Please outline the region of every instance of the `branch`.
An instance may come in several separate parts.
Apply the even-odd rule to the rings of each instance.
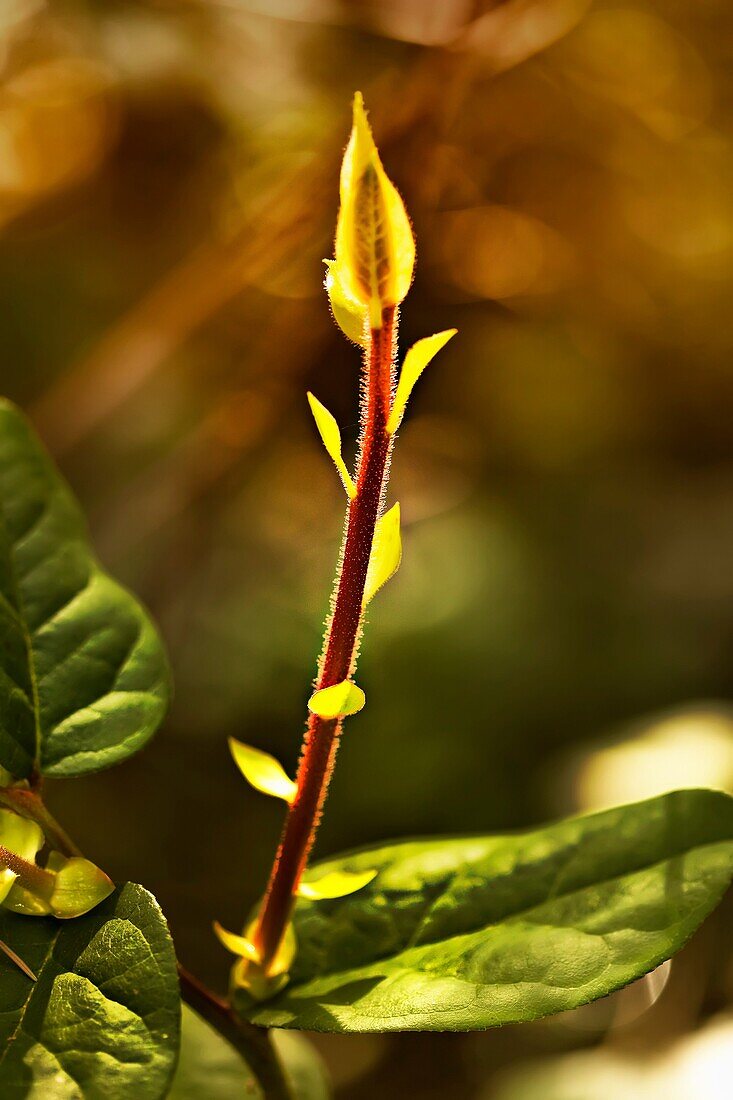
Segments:
[[[182,1000],[207,1022],[241,1055],[267,1100],[294,1100],[281,1063],[267,1031],[235,1016],[228,1002],[220,998],[206,987],[191,973],[179,963],[178,969]]]

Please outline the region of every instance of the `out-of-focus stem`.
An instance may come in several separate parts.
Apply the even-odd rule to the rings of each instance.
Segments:
[[[34,791],[21,787],[9,787],[0,790],[0,805],[4,805],[33,820],[41,827],[47,840],[51,847],[67,856],[81,856],[80,850],[46,807],[40,795]]]
[[[381,326],[372,330],[370,344],[365,357],[365,381],[362,391],[360,416],[361,432],[356,479],[357,493],[349,505],[342,552],[316,685],[319,690],[341,682],[354,673],[362,630],[364,590],[376,524],[381,509],[388,476],[392,439],[386,428],[391,404],[397,317],[395,306],[383,309]],[[292,914],[297,889],[315,837],[334,762],[342,725],[341,719],[326,719],[310,714],[296,780],[297,791],[287,817],[260,914],[252,936],[265,970],[276,956]]]
[[[223,1000],[211,991],[183,966],[179,964],[178,969],[182,999],[221,1034],[243,1057],[267,1100],[291,1100],[292,1093],[280,1060],[273,1046],[271,1035],[265,1030],[237,1017],[228,1002]]]

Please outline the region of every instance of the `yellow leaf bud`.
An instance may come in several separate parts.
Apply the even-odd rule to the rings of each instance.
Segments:
[[[400,195],[385,173],[367,119],[361,94],[357,92],[354,98],[352,131],[342,163],[340,183],[340,207],[337,225],[335,251],[335,275],[346,297],[367,307],[372,328],[380,327],[382,310],[386,307],[398,305],[406,296],[412,281],[415,257],[415,245],[411,225]]]

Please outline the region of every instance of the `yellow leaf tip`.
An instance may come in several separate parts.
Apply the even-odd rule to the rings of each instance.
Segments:
[[[254,962],[259,962],[259,954],[254,945],[247,937],[231,932],[223,927],[218,921],[214,921],[212,926],[215,934],[222,945],[231,953],[241,958]]]
[[[357,128],[365,128],[371,138],[371,129],[370,129],[362,91],[356,91],[353,98],[352,107],[353,125]]]

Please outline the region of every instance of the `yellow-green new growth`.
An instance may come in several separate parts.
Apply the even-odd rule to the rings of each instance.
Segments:
[[[397,571],[401,563],[402,551],[400,520],[400,504],[396,503],[377,521],[363,597],[363,605],[366,606],[377,592]]]
[[[332,900],[351,895],[361,889],[373,880],[378,873],[375,869],[362,872],[334,871],[324,875],[316,881],[300,882],[297,893],[298,897],[313,901],[324,900]]]
[[[366,699],[363,690],[351,681],[345,680],[339,683],[317,691],[311,697],[308,703],[309,711],[323,719],[331,719],[347,717],[359,712],[364,707]]]
[[[243,743],[231,737],[229,743],[230,752],[241,773],[253,788],[265,794],[281,799],[290,804],[295,796],[297,788],[292,779],[287,775],[279,761],[271,755],[252,746]]]
[[[35,863],[36,856],[43,846],[45,840],[44,835],[39,825],[7,809],[0,808],[0,844],[11,852],[29,863]],[[14,871],[7,867],[0,866],[0,902],[5,902],[18,876]]]
[[[59,919],[72,919],[82,915],[94,908],[114,891],[114,885],[109,877],[93,863],[79,856],[68,857],[56,851],[49,852],[44,869],[36,865],[36,858],[46,842],[46,837],[38,824],[8,809],[0,809],[0,845],[4,851],[4,860],[0,855],[0,901],[5,909],[30,917],[52,915]]]
[[[393,434],[398,428],[403,416],[412,390],[426,366],[456,333],[457,329],[450,329],[417,341],[408,351],[401,369],[399,379],[387,425],[387,431]]]
[[[340,183],[340,204],[335,243],[335,275],[346,297],[368,308],[371,328],[381,328],[383,308],[400,304],[408,292],[413,277],[415,250],[413,233],[402,199],[385,172],[368,123],[361,93],[357,92],[354,97],[352,130],[342,164]]]
[[[369,341],[369,337],[366,325],[368,309],[365,305],[349,297],[338,277],[338,271],[335,260],[325,260],[326,270],[325,287],[329,300],[334,319],[349,340],[362,347],[366,347]]]
[[[340,428],[330,411],[309,391],[307,396],[314,419],[325,448],[335,465],[349,498],[353,499],[356,493],[356,487],[342,457]]]
[[[347,337],[363,349],[363,382],[360,401],[360,432],[356,465],[358,485],[343,462],[340,430],[334,417],[311,392],[307,396],[321,439],[342,480],[349,498],[343,543],[316,685],[308,704],[310,713],[297,776],[297,788],[273,758],[235,742],[232,750],[243,773],[253,785],[290,803],[286,821],[257,918],[239,935],[215,926],[221,942],[239,958],[232,973],[232,986],[257,1000],[272,997],[286,984],[295,949],[292,916],[297,899],[319,900],[343,897],[366,886],[377,872],[329,872],[316,881],[304,878],[328,786],[344,719],[365,707],[365,694],[353,681],[367,604],[399,568],[402,551],[399,503],[380,514],[385,496],[394,437],[414,384],[431,358],[455,334],[453,329],[420,341],[408,352],[395,391],[398,308],[411,286],[415,259],[415,245],[411,225],[400,196],[384,170],[367,119],[361,94],[357,92],[353,104],[353,124],[342,164],[334,259],[326,261],[325,285],[334,319]]]

